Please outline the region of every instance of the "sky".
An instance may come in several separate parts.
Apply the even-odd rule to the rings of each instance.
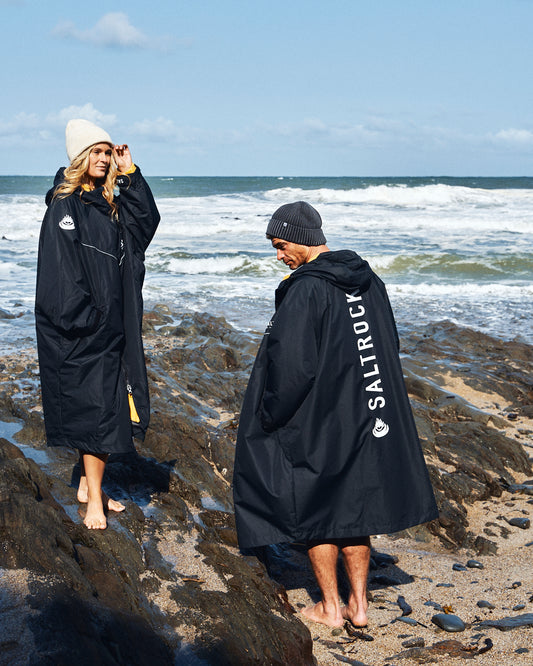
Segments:
[[[79,3],[61,0],[0,0],[1,103],[0,108],[0,175],[50,175],[66,162],[64,128],[69,118],[84,117],[105,128],[117,143],[127,143],[146,176],[533,176],[533,0],[138,0]]]

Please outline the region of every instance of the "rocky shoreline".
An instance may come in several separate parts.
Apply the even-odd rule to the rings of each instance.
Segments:
[[[403,365],[417,424],[438,501],[441,519],[398,535],[374,536],[368,630],[353,633],[353,627],[337,632],[302,620],[296,610],[317,597],[304,552],[299,546],[267,549],[260,560],[238,552],[231,504],[231,474],[238,413],[260,335],[238,332],[222,319],[203,314],[177,313],[161,305],[144,315],[145,344],[152,401],[152,422],[145,442],[137,444],[138,456],[110,459],[103,484],[107,493],[127,503],[126,512],[108,517],[110,527],[102,534],[84,529],[75,495],[77,463],[75,451],[46,448],[34,349],[1,358],[0,421],[0,664],[191,664],[373,664],[448,663],[451,658],[475,659],[477,664],[530,664],[533,653],[533,531],[529,528],[533,499],[532,449],[533,445],[533,348],[520,342],[504,342],[443,321],[402,338]],[[451,616],[457,616],[465,628],[450,633]],[[486,624],[515,617],[514,628]],[[445,629],[438,628],[433,617],[443,615]]]

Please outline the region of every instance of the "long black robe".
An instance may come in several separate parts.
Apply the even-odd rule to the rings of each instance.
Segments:
[[[273,543],[356,537],[398,531],[436,518],[438,514],[405,387],[398,352],[398,338],[395,323],[383,282],[358,255],[350,251],[326,252],[296,270],[276,291],[276,312],[268,326],[256,359],[243,403],[237,439],[234,475],[234,502],[240,548],[251,548]]]
[[[89,192],[79,190],[64,199],[53,198],[54,189],[62,180],[62,169],[57,174],[54,188],[46,196],[48,207],[42,224],[39,245],[35,312],[43,407],[48,445],[73,446],[88,453],[120,453],[133,451],[132,434],[143,439],[149,420],[149,395],[141,334],[142,318],[142,287],[144,276],[144,254],[154,234],[160,219],[150,188],[137,168],[132,174],[120,176],[116,181],[121,193],[115,198],[118,206],[118,222],[112,218],[110,206],[102,195],[102,187]],[[132,395],[137,414],[130,412],[128,392]]]

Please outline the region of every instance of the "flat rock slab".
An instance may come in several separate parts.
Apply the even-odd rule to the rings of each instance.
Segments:
[[[514,629],[533,626],[533,613],[527,613],[522,615],[505,617],[498,620],[485,620],[477,624],[477,626],[484,627],[494,627],[499,629],[502,631],[508,631]]]

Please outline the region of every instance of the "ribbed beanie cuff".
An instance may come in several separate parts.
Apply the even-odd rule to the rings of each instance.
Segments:
[[[305,202],[300,201],[282,206],[276,210],[268,224],[266,231],[267,235],[300,245],[311,246],[318,246],[326,243],[326,239],[321,229],[322,221],[318,212],[312,206]]]

